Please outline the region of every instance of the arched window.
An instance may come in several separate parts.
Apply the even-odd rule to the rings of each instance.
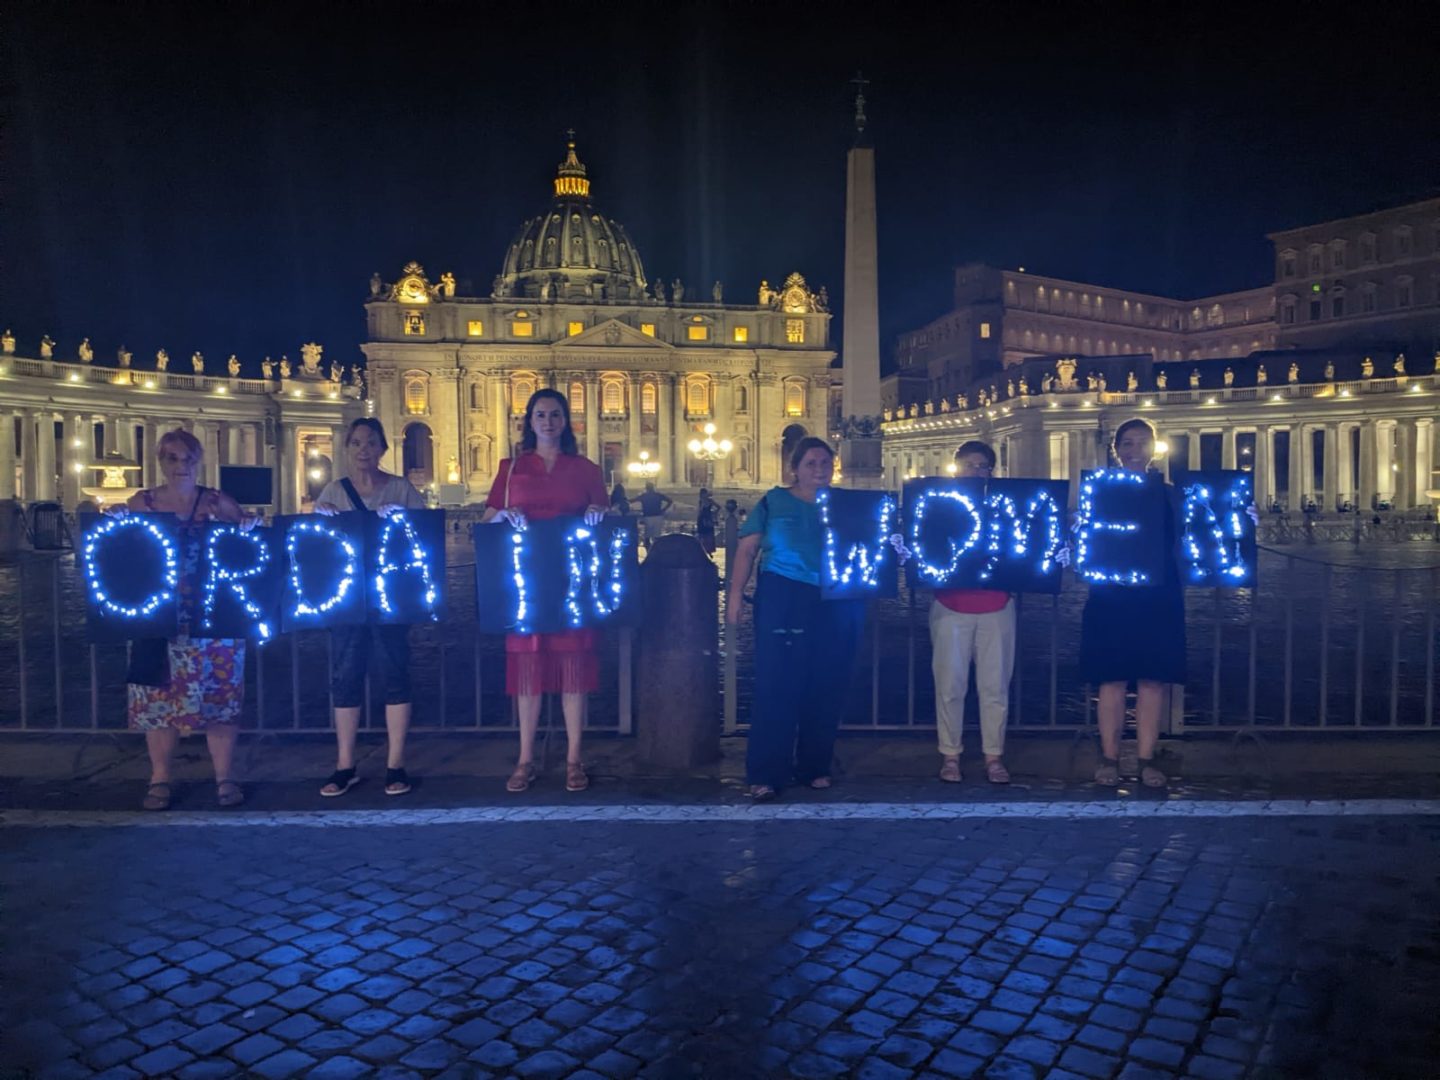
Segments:
[[[407,373],[404,379],[404,400],[406,412],[411,415],[423,415],[429,412],[428,399],[428,379],[423,373]]]
[[[535,375],[520,372],[512,377],[511,386],[511,411],[513,416],[523,416],[527,403],[538,387]]]
[[[583,382],[577,380],[570,383],[568,395],[571,415],[585,415],[585,388]]]
[[[686,413],[691,416],[706,416],[710,415],[709,380],[703,377],[690,377],[686,383]]]
[[[796,379],[786,380],[784,387],[784,414],[788,417],[799,417],[804,416],[806,411],[805,388],[803,381]]]
[[[486,408],[485,399],[485,386],[479,382],[471,383],[470,391],[471,407],[472,411],[482,411]]]
[[[748,412],[748,387],[742,382],[735,383],[734,398],[734,411],[737,413],[744,413]]]
[[[643,414],[654,415],[657,411],[657,391],[655,383],[646,381],[642,386],[641,393],[641,409]]]
[[[620,376],[607,376],[602,378],[602,412],[606,414],[617,415],[624,413],[625,409],[625,399],[624,384]]]

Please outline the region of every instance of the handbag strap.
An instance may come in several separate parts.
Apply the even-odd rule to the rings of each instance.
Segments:
[[[359,494],[349,477],[344,477],[340,482],[342,487],[346,492],[352,503],[354,509],[362,511],[368,509]]]
[[[507,464],[503,504],[501,508],[506,510],[510,509],[510,484],[513,477],[516,458],[511,458]]]

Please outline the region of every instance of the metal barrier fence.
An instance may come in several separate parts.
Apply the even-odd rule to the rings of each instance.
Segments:
[[[1262,547],[1257,590],[1187,590],[1187,683],[1172,690],[1168,732],[1199,731],[1436,730],[1437,609],[1440,605],[1440,566],[1361,567]],[[1078,667],[1080,620],[1087,589],[1068,575],[1060,595],[1019,597],[1016,661],[1011,688],[1009,730],[1080,730],[1093,723],[1094,690],[1081,682]],[[849,731],[933,731],[934,687],[931,675],[927,593],[910,591],[902,582],[900,600],[872,606],[866,646],[852,674],[852,708],[841,723]],[[749,672],[748,641],[740,634],[725,643],[723,672],[724,726],[727,733],[745,728]],[[1404,553],[1413,557],[1429,551],[1417,546]]]
[[[126,645],[86,642],[82,589],[71,553],[26,556],[0,570],[0,653],[0,730],[52,733],[122,731],[126,725]],[[504,639],[475,632],[473,563],[449,564],[446,619],[412,629],[413,731],[510,732],[516,725],[512,701],[504,692]],[[248,642],[246,651],[244,727],[268,733],[328,731],[332,724],[330,633],[322,630],[282,634],[263,646]],[[602,692],[591,696],[586,722],[592,730],[628,734],[633,731],[633,631],[624,630],[607,635],[600,655]],[[367,681],[362,727],[384,730],[383,699]]]
[[[1188,681],[1172,698],[1169,731],[1435,730],[1437,611],[1440,607],[1440,566],[1361,567],[1263,547],[1257,591],[1188,591]],[[67,732],[119,731],[125,727],[125,647],[86,644],[81,588],[71,554],[30,555],[0,569],[0,731]],[[473,563],[451,563],[446,620],[413,630],[414,730],[509,732],[514,724],[513,707],[503,688],[504,642],[474,629]],[[925,595],[902,587],[900,599],[875,604],[853,681],[852,708],[841,722],[850,731],[927,731],[933,726],[934,699]],[[1080,617],[1086,590],[1068,577],[1060,595],[1021,597],[1010,723],[1012,730],[1076,730],[1090,725],[1094,700],[1077,673]],[[245,726],[266,732],[327,731],[331,723],[329,635],[321,630],[288,634],[247,652]],[[590,696],[589,725],[594,730],[631,734],[637,665],[631,631],[607,634],[601,657],[602,691]],[[749,620],[734,632],[721,627],[724,660],[720,685],[696,693],[716,693],[726,732],[743,731],[748,721],[753,663]],[[365,727],[383,727],[383,703],[367,689]],[[1431,552],[1428,545],[1405,545],[1401,561],[1417,563]]]

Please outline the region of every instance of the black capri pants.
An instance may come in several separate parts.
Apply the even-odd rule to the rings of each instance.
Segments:
[[[373,637],[376,682],[382,688],[386,705],[407,704],[411,702],[409,625],[359,625],[331,628],[333,660],[332,695],[335,708],[361,707],[364,702],[364,685]]]

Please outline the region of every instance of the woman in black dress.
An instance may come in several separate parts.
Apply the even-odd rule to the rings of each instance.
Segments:
[[[1085,681],[1099,690],[1097,715],[1103,755],[1094,777],[1098,785],[1115,786],[1119,781],[1118,761],[1128,685],[1136,684],[1137,753],[1141,782],[1149,787],[1164,787],[1168,778],[1153,764],[1161,710],[1165,702],[1167,684],[1184,683],[1186,658],[1184,596],[1175,555],[1177,540],[1173,513],[1166,513],[1164,543],[1166,552],[1164,577],[1155,585],[1090,584],[1082,621],[1080,672]],[[1112,453],[1121,468],[1142,474],[1148,471],[1155,452],[1156,431],[1146,420],[1135,418],[1118,426],[1112,444]]]

